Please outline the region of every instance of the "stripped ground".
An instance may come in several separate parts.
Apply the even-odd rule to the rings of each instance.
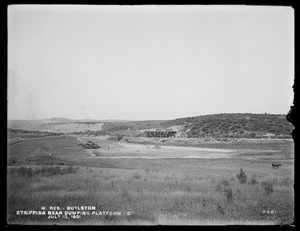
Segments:
[[[27,139],[19,139],[16,143],[9,145],[9,162],[14,161],[21,160],[32,163],[37,160],[42,163],[47,159],[47,163],[50,162],[48,153],[52,153],[52,162],[56,158],[63,161],[84,161],[88,159],[164,159],[236,159],[251,160],[281,161],[289,161],[293,159],[293,154],[290,149],[288,143],[279,143],[276,145],[260,144],[258,145],[252,144],[253,148],[245,148],[239,147],[237,148],[232,145],[222,148],[193,147],[181,146],[138,144],[115,142],[107,139],[107,137],[70,136],[50,137],[46,137]],[[100,149],[84,149],[77,144],[81,142],[86,142],[89,140],[100,146]]]
[[[237,157],[242,155],[249,159],[258,158],[254,154],[263,153],[267,155],[276,153],[282,150],[274,150],[240,149],[232,149],[210,148],[193,147],[173,146],[167,146],[147,145],[139,144],[117,143],[109,143],[107,139],[101,138],[92,140],[102,147],[102,148],[94,150],[85,150],[88,155],[88,158],[102,158],[115,159],[119,158],[128,159],[132,158],[149,159],[179,158],[205,158],[209,159],[224,158],[230,158]],[[78,142],[86,142],[87,138],[83,138],[77,137]]]

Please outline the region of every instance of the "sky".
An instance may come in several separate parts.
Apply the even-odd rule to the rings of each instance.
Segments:
[[[287,114],[293,102],[294,60],[294,11],[292,7],[272,6],[156,6],[52,5],[10,5],[8,9],[8,71],[7,79],[8,119],[37,119],[57,117],[64,117],[72,119],[160,120],[219,113],[260,113]]]

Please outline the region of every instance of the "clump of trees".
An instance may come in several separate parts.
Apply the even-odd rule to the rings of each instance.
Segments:
[[[190,138],[204,137],[231,138],[262,138],[263,135],[267,133],[272,133],[276,135],[290,135],[292,130],[293,130],[293,126],[286,120],[284,116],[281,116],[269,114],[218,114],[216,115],[211,115],[196,117],[191,121],[189,118],[189,124],[186,123],[187,136]]]

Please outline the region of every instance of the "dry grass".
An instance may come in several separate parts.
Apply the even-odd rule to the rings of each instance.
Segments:
[[[140,170],[126,170],[79,168],[76,172],[62,175],[59,171],[55,174],[46,176],[39,174],[28,175],[21,173],[21,169],[10,171],[8,190],[9,217],[11,223],[18,222],[18,217],[13,214],[15,210],[38,210],[40,206],[50,206],[57,205],[64,207],[71,205],[97,205],[97,210],[118,211],[130,211],[135,212],[129,216],[103,217],[97,222],[107,224],[145,223],[154,224],[166,224],[175,220],[177,224],[184,224],[213,223],[217,221],[224,223],[238,223],[242,221],[256,223],[270,222],[274,224],[291,223],[293,219],[293,199],[292,180],[283,179],[276,182],[271,179],[268,181],[272,186],[274,190],[271,194],[266,194],[263,184],[253,184],[249,183],[241,184],[238,179],[223,177],[212,181],[208,179],[188,178],[184,175],[176,175]],[[82,217],[81,222],[96,222],[95,217]],[[266,214],[262,212],[271,209],[277,212],[274,214]],[[45,217],[40,222],[51,222]],[[67,221],[61,220],[56,221],[62,224]],[[29,219],[21,222],[35,222]],[[38,169],[31,171],[37,173]]]
[[[87,159],[74,138],[57,137],[41,140],[23,141],[10,147],[8,158],[14,159],[14,163],[8,166],[8,200],[8,223],[13,224],[103,224],[113,225],[118,224],[140,224],[144,225],[163,224],[262,224],[292,224],[294,216],[294,190],[293,161],[282,159],[283,166],[278,169],[271,168],[270,160],[274,158],[270,153],[267,159],[244,159],[243,157],[228,159],[168,159],[152,160],[130,159]],[[132,215],[112,216],[84,216],[79,220],[50,220],[46,217],[16,216],[16,210],[40,210],[41,206],[56,206],[65,207],[71,205],[94,205],[98,211],[132,211]],[[247,177],[241,184],[239,179],[241,167]],[[270,149],[286,150],[279,145]],[[50,148],[53,154],[52,158],[47,157]],[[273,215],[268,211],[277,211]],[[74,166],[68,167],[71,162]]]

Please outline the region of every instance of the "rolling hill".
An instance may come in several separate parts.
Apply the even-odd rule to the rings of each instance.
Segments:
[[[263,135],[269,134],[273,134],[279,137],[289,137],[294,127],[287,120],[284,114],[263,114],[241,113],[228,113],[226,114],[217,114],[180,118],[172,120],[133,121],[111,120],[74,120],[63,118],[54,118],[47,120],[24,120],[8,121],[8,127],[29,130],[39,130],[44,131],[76,133],[91,135],[112,135],[135,136],[144,136],[144,130],[151,129],[166,129],[177,130],[180,134],[181,137],[194,138],[202,137],[231,138],[262,138]],[[60,129],[67,126],[69,129]],[[76,129],[80,127],[77,131]]]
[[[183,125],[185,134],[190,138],[203,137],[239,137],[252,138],[261,137],[262,135],[270,133],[276,135],[290,135],[293,129],[293,127],[286,119],[285,115],[279,114],[262,114],[240,113],[232,113],[230,114],[220,114],[208,115],[193,117],[182,118],[169,121],[163,124],[165,127],[177,125]]]

